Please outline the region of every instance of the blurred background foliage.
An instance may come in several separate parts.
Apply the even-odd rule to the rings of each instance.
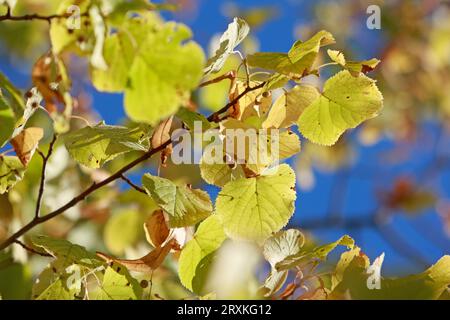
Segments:
[[[320,243],[333,240],[344,234],[350,234],[369,257],[374,258],[386,252],[383,274],[398,275],[422,271],[450,249],[450,1],[426,0],[421,1],[405,0],[381,1],[372,0],[320,1],[292,0],[268,1],[170,0],[179,6],[179,11],[163,13],[168,17],[183,21],[192,27],[196,39],[208,52],[233,16],[240,16],[250,23],[252,33],[241,46],[242,53],[260,51],[286,51],[294,40],[308,38],[320,29],[330,30],[336,38],[338,46],[350,60],[377,56],[382,62],[371,77],[377,80],[385,100],[383,114],[347,134],[333,147],[322,147],[302,141],[304,150],[292,162],[296,165],[299,189],[295,215],[290,226],[301,228],[308,236],[309,243]],[[137,257],[148,251],[142,224],[156,207],[150,198],[129,189],[126,184],[118,182],[96,192],[84,202],[33,231],[67,239],[93,250],[100,250],[128,258]],[[0,22],[0,70],[25,92],[30,86],[33,63],[49,49],[48,26],[47,22]],[[44,200],[44,212],[49,212],[68,201],[93,181],[98,181],[136,157],[138,153],[129,153],[97,170],[81,168],[72,161],[63,146],[59,146],[49,164],[48,186]],[[65,61],[72,78],[75,114],[93,123],[103,119],[109,124],[123,123],[122,96],[96,92],[89,83],[87,63],[74,56],[66,56]],[[34,156],[23,179],[11,193],[0,196],[0,242],[10,232],[32,218],[40,174],[41,160]],[[0,252],[0,290],[4,298],[28,298],[33,278],[47,263],[43,257],[28,254],[19,246],[13,246],[12,254]],[[178,282],[173,263],[169,262],[153,275],[153,291],[163,298],[183,298],[189,294]],[[173,166],[169,163],[159,173],[171,179],[202,186],[215,199],[218,189],[203,185],[196,165]],[[201,111],[216,110],[225,104],[229,84],[223,83],[200,90],[195,102]],[[43,15],[54,13],[60,1],[19,0],[14,14],[39,13]],[[366,27],[367,7],[374,4],[381,6],[381,30],[370,30]],[[235,68],[241,63],[237,56],[231,56],[222,73]],[[245,248],[239,251],[244,256],[248,267],[252,258],[251,249]],[[32,120],[45,125],[46,114],[36,114]],[[154,159],[146,170],[156,172],[159,159]],[[130,177],[139,179],[143,169],[139,167]],[[73,119],[73,126],[85,126],[83,120]],[[223,254],[225,259],[234,250],[227,247]],[[311,76],[310,82],[320,85],[316,77]],[[230,270],[220,270],[225,277]]]

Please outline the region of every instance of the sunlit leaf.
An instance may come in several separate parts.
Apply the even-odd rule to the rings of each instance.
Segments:
[[[284,128],[289,127],[297,122],[302,113],[311,103],[317,99],[320,95],[316,88],[308,85],[298,85],[278,98],[274,103],[270,110],[266,120],[264,121],[263,126],[265,128]]]
[[[145,151],[149,148],[148,135],[148,128],[142,125],[131,127],[111,126],[100,123],[92,127],[88,126],[64,135],[63,138],[67,149],[72,157],[81,164],[91,168],[100,168],[104,163],[113,159],[117,156],[123,153],[135,150],[140,151]]]
[[[127,270],[116,263],[113,267],[108,267],[106,270],[101,283],[97,291],[93,293],[93,299],[100,300],[136,300],[141,298],[142,294],[142,289],[136,279],[132,278]]]
[[[321,96],[309,105],[302,113],[298,121],[299,129],[303,135],[311,141],[318,144],[325,145],[333,145],[347,129],[354,128],[364,121],[372,118],[378,115],[383,105],[383,98],[375,83],[375,81],[363,75],[359,77],[355,78],[347,71],[341,71],[326,82],[324,86],[324,90]]]
[[[182,250],[179,262],[179,274],[181,282],[186,288],[196,293],[200,294],[205,284],[214,254],[222,244],[226,237],[218,218],[216,215],[212,215],[200,224],[194,236]]]
[[[374,58],[369,60],[359,61],[347,61],[343,53],[339,51],[335,50],[327,50],[328,54],[331,59],[335,62],[347,69],[353,76],[358,77],[361,73],[365,74],[375,69],[380,62],[380,60]]]
[[[287,224],[294,211],[296,195],[295,190],[295,175],[292,169],[287,165],[283,164],[273,169],[274,174],[263,175],[247,179],[244,178],[228,182],[219,193],[216,203],[216,208],[217,214],[223,224],[225,232],[230,238],[237,239],[245,239],[261,241],[266,239],[271,234],[278,231]]]
[[[44,133],[44,129],[37,127],[31,127],[25,129],[12,139],[11,143],[16,153],[22,164],[26,167],[30,161],[34,154],[38,146],[39,142],[43,137]]]
[[[148,193],[156,202],[169,216],[169,225],[171,228],[188,226],[193,225],[204,219],[210,215],[212,211],[212,204],[208,194],[200,189],[192,189],[187,186],[179,186],[167,179],[145,174],[142,180],[142,184]]]
[[[6,156],[0,155],[0,195],[8,191],[19,181],[23,178],[24,173],[25,169],[22,164],[18,157],[14,156]]]
[[[34,245],[43,249],[50,254],[55,257],[63,260],[66,266],[74,264],[82,265],[91,268],[99,267],[103,263],[95,255],[89,252],[83,247],[72,243],[66,240],[62,239],[56,239],[46,236],[40,235],[32,236],[31,240]]]
[[[227,29],[221,37],[219,41],[219,47],[215,52],[214,56],[209,59],[204,70],[204,74],[215,73],[221,70],[225,63],[228,57],[249,33],[250,29],[247,23],[242,19],[238,18],[234,18],[233,22],[229,24]]]

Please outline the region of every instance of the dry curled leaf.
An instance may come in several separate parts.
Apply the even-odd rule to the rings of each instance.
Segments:
[[[156,128],[151,139],[151,145],[152,149],[156,149],[171,139],[170,132],[172,125],[173,119],[173,115],[160,123]],[[170,144],[163,150],[162,150],[160,155],[161,159],[161,166],[165,166],[168,158],[172,152],[172,144]]]
[[[37,148],[39,142],[43,137],[44,132],[42,128],[36,127],[31,127],[25,129],[11,140],[11,143],[15,151],[21,162],[25,166],[27,166]]]
[[[154,211],[144,224],[144,227],[147,240],[150,244],[156,247],[161,246],[167,239],[169,237],[170,231],[164,216],[163,210],[159,209]]]
[[[163,246],[156,247],[156,248],[142,258],[130,260],[128,259],[119,259],[97,251],[97,256],[103,259],[108,263],[115,262],[120,264],[126,267],[130,271],[145,273],[150,273],[156,269],[161,265],[168,254],[174,245],[175,241],[171,240]]]
[[[57,111],[57,104],[59,103],[64,104],[64,98],[59,90],[59,85],[61,81],[61,77],[58,66],[52,53],[47,53],[39,58],[34,65],[32,71],[32,79],[33,83],[42,95],[45,102],[46,108],[50,113]]]

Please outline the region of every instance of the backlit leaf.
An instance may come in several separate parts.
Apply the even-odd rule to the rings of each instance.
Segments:
[[[383,105],[383,98],[375,83],[375,81],[363,75],[356,78],[351,75],[348,71],[341,71],[326,82],[324,86],[324,90],[321,96],[309,105],[302,113],[298,121],[299,129],[303,135],[311,141],[318,144],[325,145],[333,145],[347,129],[354,128],[364,121],[372,118],[378,115]]]
[[[271,234],[278,231],[287,224],[294,211],[296,195],[295,190],[295,175],[292,169],[288,165],[284,164],[278,167],[273,169],[274,174],[263,175],[247,179],[244,178],[228,182],[219,193],[216,203],[216,208],[217,214],[223,224],[225,232],[230,238],[237,239],[245,239],[261,241],[266,239]]]
[[[81,164],[91,168],[100,168],[104,163],[113,159],[117,156],[123,153],[135,150],[140,151],[146,151],[149,145],[148,140],[148,128],[145,126],[124,127],[118,126],[111,126],[100,123],[92,127],[88,126],[78,130],[68,133],[63,136],[65,145],[70,154],[75,160]]]
[[[215,252],[219,249],[226,237],[222,227],[218,218],[216,215],[212,215],[200,224],[193,238],[186,244],[181,253],[179,263],[179,274],[181,282],[186,288],[200,295],[207,279],[209,269],[211,265]]]
[[[25,169],[22,164],[18,157],[14,156],[6,156],[0,155],[0,195],[10,190],[17,182],[21,180],[24,174]]]
[[[238,18],[234,18],[233,22],[229,24],[227,29],[221,37],[219,41],[219,47],[215,52],[214,56],[209,59],[204,70],[204,74],[215,73],[221,70],[225,63],[228,57],[249,33],[250,29],[247,23],[242,19]]]
[[[211,201],[207,193],[199,189],[192,189],[187,186],[179,186],[167,179],[145,174],[142,179],[142,183],[147,192],[155,201],[169,216],[169,226],[172,228],[189,226],[195,224],[209,216],[213,210]]]

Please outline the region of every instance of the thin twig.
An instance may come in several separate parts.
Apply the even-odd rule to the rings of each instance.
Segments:
[[[122,174],[120,178],[126,182],[128,184],[134,189],[137,191],[147,195],[147,192],[142,188],[133,183],[133,182],[124,175]]]
[[[218,116],[226,112],[230,108],[234,106],[240,99],[250,92],[251,92],[264,87],[266,83],[267,82],[261,82],[261,83],[257,85],[254,87],[248,87],[240,94],[234,99],[224,106],[224,107],[210,115],[207,119],[209,121],[217,122],[220,120]]]
[[[43,163],[42,167],[41,178],[40,182],[38,195],[36,205],[35,214],[35,218],[39,217],[42,204],[42,200],[45,187],[46,171],[47,163],[53,152],[54,145],[57,139],[57,135],[55,134],[52,139],[50,143],[47,155],[45,155],[40,151],[38,149],[38,152],[43,159]]]
[[[45,257],[53,257],[52,255],[44,252],[40,252],[28,246],[24,243],[17,239],[13,242],[19,245],[23,248],[29,252]]]
[[[228,79],[232,81],[236,76],[236,72],[232,70],[222,75],[212,79],[204,82],[199,85],[199,87],[205,87],[212,84],[217,83],[226,79]]]
[[[59,19],[65,19],[70,17],[72,15],[69,13],[59,14],[55,14],[46,16],[37,14],[28,14],[20,16],[12,16],[10,10],[8,10],[6,14],[2,16],[0,16],[0,21],[26,21],[35,20],[46,21],[50,24],[52,20]],[[80,16],[87,16],[89,12],[85,12],[85,13],[80,14]]]
[[[63,213],[77,204],[82,201],[91,194],[102,187],[122,177],[124,173],[125,173],[139,164],[149,159],[154,155],[165,149],[168,146],[174,142],[170,139],[156,148],[151,149],[138,158],[123,167],[115,173],[106,178],[100,182],[94,183],[89,187],[64,205],[52,212],[42,217],[36,216],[27,224],[13,234],[0,245],[0,250],[3,250],[13,243],[17,239],[33,228]],[[230,102],[224,107],[209,116],[207,120],[212,121],[212,119],[217,119],[219,115],[225,112],[234,105],[245,95],[249,92],[262,88],[265,84],[263,81],[262,83],[252,88],[248,87],[244,92]]]

